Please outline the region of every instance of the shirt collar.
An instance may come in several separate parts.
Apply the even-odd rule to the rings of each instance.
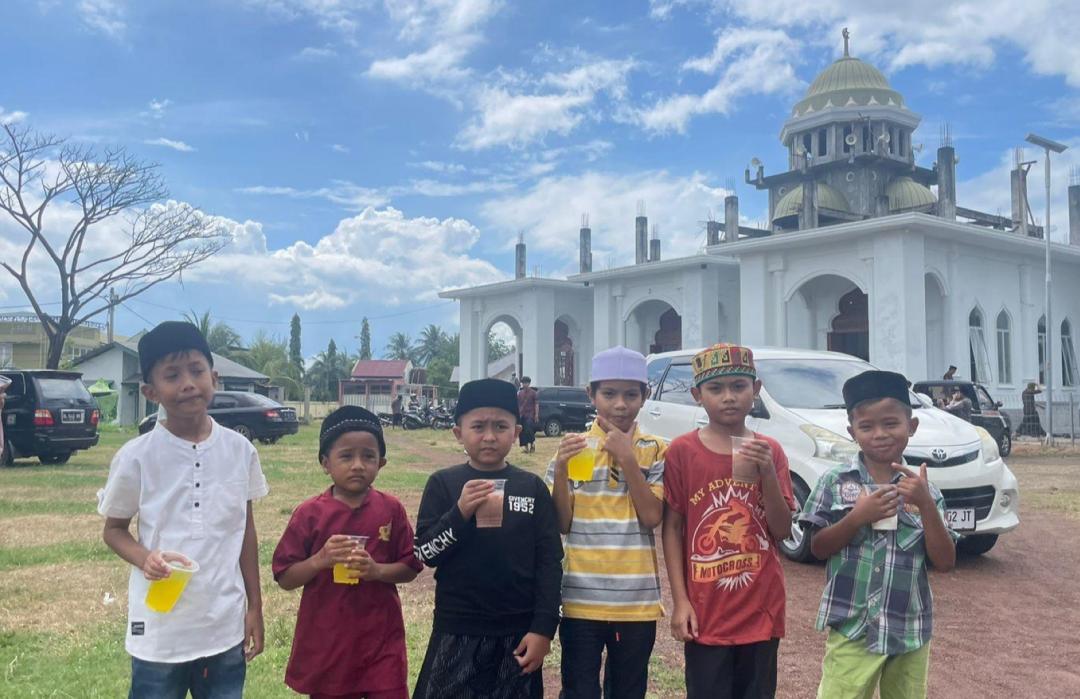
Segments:
[[[859,476],[860,483],[872,483],[873,479],[869,473],[862,458],[862,452],[858,451],[851,459],[846,470],[842,472],[846,474],[855,473]],[[890,479],[890,483],[895,483],[899,481],[902,476],[900,472],[895,472]]]
[[[212,416],[208,416],[211,422],[211,430],[209,435],[203,442],[194,442],[181,438],[169,431],[161,421],[156,422],[153,433],[173,444],[187,448],[195,447],[205,450],[214,444],[219,436],[222,429],[220,425],[214,420]]]

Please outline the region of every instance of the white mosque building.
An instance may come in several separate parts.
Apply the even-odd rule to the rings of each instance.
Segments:
[[[501,321],[513,330],[519,355],[519,375],[531,376],[535,385],[582,385],[588,381],[589,359],[595,351],[620,344],[648,353],[704,346],[722,340],[752,345],[836,350],[863,357],[878,366],[902,372],[911,379],[939,378],[951,363],[959,367],[958,375],[987,384],[995,398],[1016,409],[1027,381],[1045,382],[1041,369],[1047,344],[1044,304],[1044,232],[1035,224],[1027,203],[1026,163],[1013,170],[1011,218],[963,208],[956,200],[956,155],[945,133],[932,170],[916,165],[911,136],[921,121],[876,68],[850,55],[846,52],[815,79],[781,128],[780,139],[788,153],[789,171],[767,176],[755,161],[745,181],[769,194],[769,230],[739,226],[737,197],[726,198],[724,222],[709,222],[705,250],[690,256],[660,260],[659,241],[648,241],[646,217],[638,215],[635,227],[636,263],[622,268],[592,271],[589,227],[580,230],[580,272],[565,279],[526,277],[524,244],[519,243],[515,280],[443,292],[442,297],[460,301],[460,380],[465,381],[486,376],[488,331]],[[1055,403],[1080,389],[1074,338],[1080,331],[1080,184],[1069,187],[1069,244],[1053,244],[1052,356]]]

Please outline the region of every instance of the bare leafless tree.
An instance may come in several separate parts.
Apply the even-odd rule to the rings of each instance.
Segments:
[[[229,238],[213,220],[189,205],[166,201],[167,191],[156,164],[140,161],[118,146],[99,152],[10,123],[4,125],[0,141],[0,208],[28,237],[20,259],[0,259],[0,266],[15,278],[41,322],[48,341],[47,368],[58,368],[66,339],[74,328],[108,310],[110,303],[120,303],[176,276],[221,250]],[[51,204],[67,203],[75,223],[57,226],[45,215]],[[42,270],[55,268],[56,284],[41,280]],[[58,313],[46,310],[51,295],[60,294]],[[115,225],[100,225],[112,218]]]

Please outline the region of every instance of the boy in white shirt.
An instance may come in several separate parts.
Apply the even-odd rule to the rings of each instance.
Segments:
[[[98,493],[98,510],[105,518],[104,542],[133,567],[129,580],[129,617],[125,649],[132,655],[132,682],[129,698],[184,699],[189,691],[194,698],[241,699],[247,663],[262,651],[264,636],[255,526],[250,502],[269,492],[256,451],[247,439],[215,422],[207,413],[217,381],[208,344],[195,325],[170,320],[157,326],[138,341],[144,397],[163,406],[168,416],[151,431],[128,442],[115,454],[105,488]],[[169,562],[190,563],[199,565],[174,607],[164,614],[151,610],[144,601],[151,582],[170,576]],[[128,525],[138,514],[138,539],[132,536]]]

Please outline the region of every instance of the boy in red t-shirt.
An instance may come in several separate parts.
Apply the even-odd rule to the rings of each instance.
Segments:
[[[411,582],[423,567],[413,554],[413,532],[401,503],[395,498],[372,487],[379,471],[386,462],[384,437],[377,415],[357,406],[342,406],[324,419],[319,437],[319,460],[333,483],[327,491],[298,505],[273,555],[272,568],[276,582],[287,591],[303,586],[290,659],[286,671],[285,683],[295,691],[324,699],[408,699],[405,630],[396,584]],[[367,536],[366,544],[355,542],[349,536]]]
[[[685,674],[688,698],[768,698],[776,693],[778,639],[784,635],[785,601],[784,577],[775,542],[789,536],[794,500],[786,456],[777,441],[746,429],[745,420],[760,389],[751,349],[722,343],[696,354],[693,360],[694,385],[690,392],[708,413],[708,425],[674,439],[665,456],[665,507],[662,540],[674,605],[671,621],[674,638],[685,643]],[[732,437],[750,439],[733,454]]]

